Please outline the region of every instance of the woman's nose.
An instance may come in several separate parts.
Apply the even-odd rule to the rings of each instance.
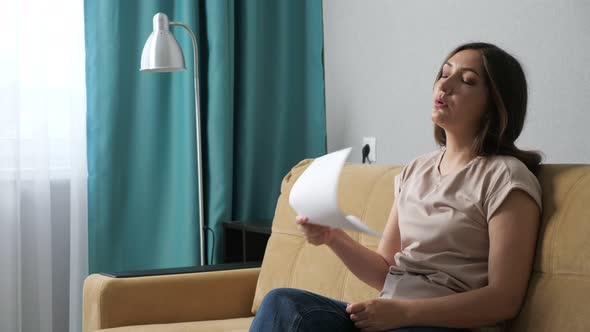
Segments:
[[[452,85],[450,81],[448,79],[440,83],[439,89],[445,94],[448,94],[452,92]]]

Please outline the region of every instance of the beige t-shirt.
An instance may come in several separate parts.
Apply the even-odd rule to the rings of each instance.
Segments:
[[[442,176],[438,167],[445,150],[436,151],[420,156],[404,167],[401,173],[395,177],[395,195],[401,239],[401,251],[395,254],[394,265],[390,266],[380,298],[428,298],[450,295],[483,287],[488,284],[488,257],[489,247],[488,224],[495,211],[513,189],[519,189],[529,194],[541,208],[541,187],[537,179],[519,159],[508,156],[476,157],[460,169]],[[497,325],[473,329],[478,332],[503,331],[505,323],[499,321]]]

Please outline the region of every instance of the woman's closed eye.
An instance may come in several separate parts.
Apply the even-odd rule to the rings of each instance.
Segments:
[[[468,85],[475,85],[475,82],[472,80],[464,78],[462,78],[462,82]],[[444,74],[440,76],[442,77],[441,78],[445,79],[449,77],[449,75]]]
[[[464,79],[463,78],[462,82],[468,85],[475,85],[475,82],[470,80]]]

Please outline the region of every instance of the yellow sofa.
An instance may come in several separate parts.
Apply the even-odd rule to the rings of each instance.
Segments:
[[[294,167],[284,178],[276,207],[271,236],[260,268],[253,268],[128,278],[114,278],[98,274],[90,275],[84,283],[84,332],[102,331],[119,332],[144,331],[150,332],[211,331],[247,331],[260,302],[266,293],[275,287],[293,287],[305,289],[345,301],[357,301],[375,297],[378,292],[364,284],[351,274],[333,253],[326,246],[316,247],[307,244],[297,230],[294,221],[295,214],[288,204],[288,195],[293,184],[311,160],[304,160]],[[590,165],[543,165],[539,177],[543,190],[543,223],[539,235],[533,273],[524,306],[517,318],[509,323],[509,332],[559,332],[590,331]],[[373,229],[382,230],[393,200],[393,178],[402,168],[397,166],[346,164],[343,170],[339,190],[339,203],[345,213],[357,215]],[[369,248],[375,249],[379,240],[364,234],[350,233],[353,237]]]

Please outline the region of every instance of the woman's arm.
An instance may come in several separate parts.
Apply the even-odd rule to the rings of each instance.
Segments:
[[[435,326],[455,328],[469,328],[488,325],[504,320],[513,318],[517,315],[524,300],[532,267],[540,217],[539,208],[531,197],[518,189],[510,193],[489,222],[489,235],[490,243],[488,267],[488,285],[483,288],[447,296],[423,299],[377,299],[351,304],[347,309],[356,325],[364,331],[390,329],[405,326]]]
[[[409,324],[452,327],[469,327],[485,325],[499,321],[513,318],[517,315],[524,300],[533,264],[538,229],[540,222],[540,211],[533,199],[521,190],[515,190],[510,193],[489,222],[489,235],[490,243],[488,267],[488,285],[480,289],[438,298],[411,300],[407,302]]]
[[[398,215],[396,206],[393,203],[383,234],[376,252],[360,244],[349,236],[344,231],[337,229],[332,230],[334,233],[331,239],[327,244],[344,263],[352,273],[365,283],[378,290],[382,289],[390,265],[394,265],[394,255],[400,251],[401,243],[398,222]]]

